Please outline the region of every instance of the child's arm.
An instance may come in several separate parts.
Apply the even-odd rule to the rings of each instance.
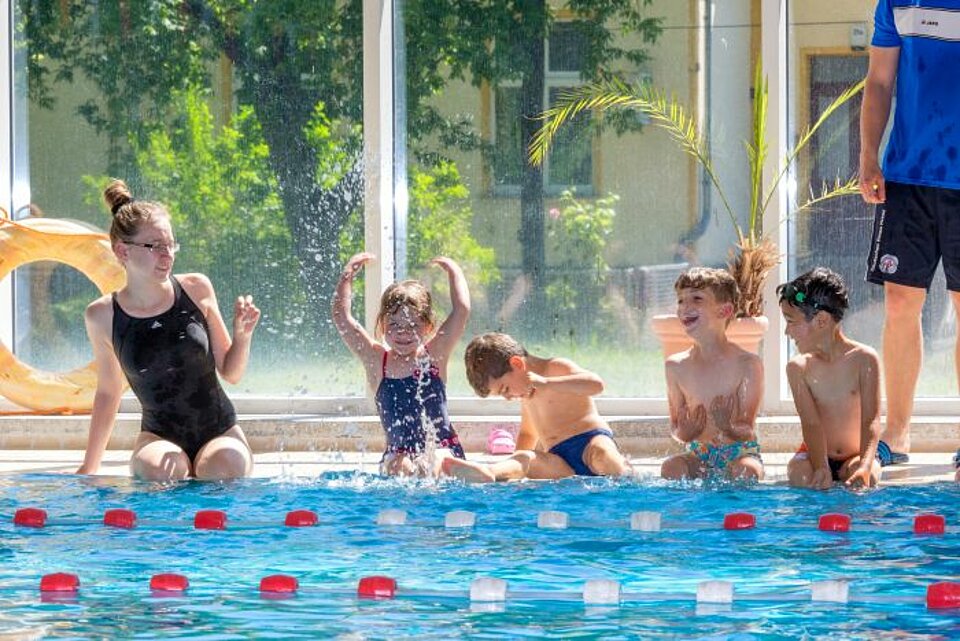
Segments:
[[[593,396],[601,394],[604,390],[604,381],[597,374],[581,368],[568,359],[556,358],[550,360],[548,367],[549,374],[545,376],[527,370],[528,383],[531,390],[545,389],[558,393],[585,396]]]
[[[539,436],[525,403],[521,403],[521,419],[516,441],[515,450],[535,450],[539,442]]]
[[[671,429],[674,438],[685,443],[695,440],[704,431],[706,424],[706,410],[702,405],[698,405],[691,413],[688,407],[685,395],[677,379],[677,372],[678,364],[668,360],[665,366]]]
[[[861,408],[861,418],[860,459],[858,467],[847,479],[846,484],[851,485],[859,483],[869,487],[873,482],[872,469],[880,436],[880,370],[879,360],[874,350],[865,350],[860,358],[859,377]]]
[[[364,252],[357,254],[350,258],[340,278],[333,298],[332,309],[332,319],[342,339],[351,352],[360,358],[368,369],[371,364],[375,366],[380,353],[380,346],[368,333],[365,329],[353,316],[351,311],[352,295],[352,282],[364,265],[375,258],[373,254]]]
[[[467,282],[463,272],[459,265],[451,259],[444,257],[437,257],[430,263],[442,267],[448,274],[452,308],[450,313],[428,345],[427,348],[432,358],[440,364],[445,364],[450,354],[464,333],[470,314],[471,306]]]
[[[803,438],[813,470],[812,485],[820,486],[823,479],[832,479],[828,466],[826,439],[816,402],[810,389],[803,377],[803,366],[795,360],[791,360],[787,365],[786,372],[793,396],[797,412],[800,419]],[[815,485],[813,481],[818,481]]]
[[[745,372],[741,381],[733,395],[727,398],[714,399],[711,408],[711,413],[719,430],[733,440],[743,441],[755,438],[756,434],[755,426],[756,418],[763,395],[763,379],[762,362],[758,357],[750,355],[745,365]]]

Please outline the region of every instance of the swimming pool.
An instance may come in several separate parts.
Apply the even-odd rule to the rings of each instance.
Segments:
[[[959,489],[953,484],[886,488],[862,494],[840,490],[818,493],[767,485],[746,488],[595,479],[471,486],[448,481],[438,485],[343,473],[311,479],[246,480],[229,484],[187,483],[162,487],[127,479],[38,475],[0,477],[0,638],[442,638],[790,638],[823,636],[872,639],[894,632],[960,638],[960,612],[926,608],[923,595],[931,582],[960,580]],[[585,605],[580,595],[586,580],[609,579],[621,583],[621,605]],[[506,603],[470,602],[470,584],[481,575],[507,580]],[[811,602],[811,581],[849,579],[850,604]],[[382,600],[357,598],[358,580],[371,574],[396,578],[397,598]],[[694,598],[700,581],[733,581],[736,599],[729,605],[697,604]],[[81,579],[77,595],[40,596],[41,575],[68,571]],[[261,577],[277,574],[296,576],[300,590],[288,599],[263,598],[258,588]],[[191,583],[184,595],[159,597],[149,591],[150,578],[159,573],[182,573]],[[949,528],[942,537],[912,534],[913,515],[932,512],[944,515]],[[28,505],[46,509],[49,520],[43,529],[14,526],[13,512]],[[209,509],[224,510],[228,521],[224,531],[194,530],[194,513]],[[104,527],[103,512],[113,507],[135,510],[138,525],[130,530]],[[630,530],[630,514],[639,511],[660,512],[663,528],[659,533]],[[850,533],[819,532],[817,518],[830,511],[851,515]],[[720,527],[726,513],[751,512],[757,519],[756,529],[729,532]],[[283,527],[287,511],[309,508],[320,516],[316,527]],[[538,512],[564,510],[570,517],[568,529],[538,529]],[[453,510],[475,513],[475,527],[444,528],[445,516]],[[391,508],[406,511],[405,525],[376,525],[378,514]]]

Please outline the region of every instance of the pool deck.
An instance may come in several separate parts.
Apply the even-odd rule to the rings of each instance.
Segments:
[[[314,478],[323,473],[333,471],[355,471],[376,472],[380,456],[379,452],[368,453],[354,452],[322,452],[295,451],[291,452],[266,452],[256,454],[254,476],[259,478],[280,477]],[[83,450],[0,450],[0,475],[22,473],[73,473],[83,458]],[[912,453],[910,463],[884,468],[883,484],[911,485],[954,480],[954,470],[951,463],[952,453],[924,453]],[[129,476],[129,450],[107,450],[100,475]],[[767,475],[764,483],[783,483],[786,479],[786,464],[792,455],[788,453],[764,454]],[[662,457],[642,456],[631,458],[631,463],[642,478],[658,478]],[[494,461],[502,457],[483,453],[467,452],[471,460]]]
[[[255,477],[315,477],[327,471],[355,471],[376,472],[384,444],[384,434],[376,415],[242,414],[237,418],[255,453]],[[82,461],[89,425],[89,415],[45,415],[0,414],[0,475],[30,472],[73,473]],[[885,468],[883,480],[894,485],[953,481],[952,457],[960,441],[960,423],[951,416],[915,416],[911,430],[913,444],[910,463]],[[662,460],[683,450],[671,437],[667,416],[607,416],[607,420],[620,447],[642,478],[658,478]],[[786,465],[803,439],[797,416],[760,416],[756,424],[766,469],[766,483],[786,482]],[[490,429],[499,428],[516,432],[518,417],[469,415],[451,417],[466,451],[471,460],[493,461],[499,458],[484,452]],[[141,425],[139,412],[119,413],[100,472],[106,475],[129,476],[128,460]]]

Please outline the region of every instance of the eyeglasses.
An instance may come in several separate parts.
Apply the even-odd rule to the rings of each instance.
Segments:
[[[156,254],[167,253],[172,255],[177,253],[180,249],[180,245],[177,241],[172,244],[160,243],[142,243],[131,241],[120,241],[125,244],[145,248],[152,253]]]
[[[805,292],[796,287],[793,283],[788,283],[782,287],[779,299],[781,302],[786,301],[797,307],[803,307],[819,311],[825,311],[832,315],[841,314],[834,307],[811,300],[809,295]]]

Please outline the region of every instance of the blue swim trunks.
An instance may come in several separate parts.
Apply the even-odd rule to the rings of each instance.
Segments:
[[[561,457],[573,470],[576,475],[585,476],[597,476],[583,461],[583,451],[595,435],[604,435],[613,438],[613,433],[608,428],[596,428],[571,437],[550,448],[549,452]]]

